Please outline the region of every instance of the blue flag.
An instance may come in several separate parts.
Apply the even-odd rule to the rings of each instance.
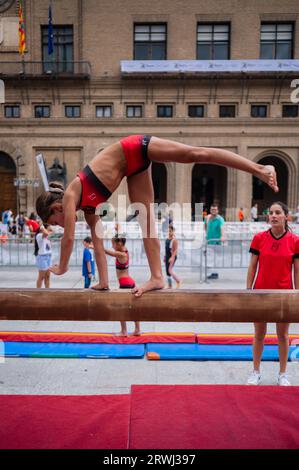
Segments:
[[[53,41],[53,28],[52,19],[52,15],[51,4],[49,7],[48,27],[48,55],[50,55],[54,52]]]

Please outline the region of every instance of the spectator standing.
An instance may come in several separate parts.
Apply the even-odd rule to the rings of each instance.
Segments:
[[[251,221],[256,222],[258,222],[258,205],[257,203],[253,205],[250,212],[251,214]]]
[[[247,275],[247,289],[299,289],[299,237],[291,232],[288,225],[288,208],[283,202],[274,202],[270,208],[269,217],[270,229],[256,234],[253,239],[250,247],[251,257]],[[258,385],[261,381],[260,365],[264,346],[264,340],[267,329],[267,323],[261,322],[254,323],[255,331],[255,335],[253,343],[253,370],[248,379],[248,385]],[[276,323],[278,342],[280,369],[277,381],[277,385],[288,386],[290,384],[286,376],[286,370],[289,348],[289,323]]]
[[[168,233],[168,237],[165,242],[165,264],[168,286],[170,290],[172,287],[172,279],[174,279],[176,283],[176,288],[181,288],[181,283],[180,278],[175,274],[173,269],[175,263],[177,259],[178,251],[178,241],[175,237],[175,230],[173,225],[169,225]]]
[[[239,222],[243,222],[245,217],[244,216],[244,212],[242,207],[240,207],[238,213],[238,218]]]
[[[93,246],[91,237],[87,236],[83,241],[84,249],[83,253],[82,270],[82,274],[84,278],[84,288],[89,288],[93,276],[94,276],[95,272],[94,263],[93,250]]]
[[[29,228],[30,234],[32,239],[34,239],[36,234],[40,227],[39,223],[35,220],[29,218],[25,216],[25,218],[24,216],[26,226]]]
[[[210,213],[205,219],[205,223],[206,237],[207,245],[214,245],[215,255],[217,255],[218,251],[215,245],[220,245],[224,240],[225,234],[224,230],[225,222],[223,217],[219,213],[219,209],[217,204],[212,204],[210,208]],[[215,272],[212,272],[208,277],[208,279],[218,279],[219,275]]]
[[[2,220],[4,225],[9,225],[12,215],[13,214],[11,210],[9,209],[8,209],[3,212]]]
[[[38,276],[36,286],[37,288],[41,288],[43,283],[45,288],[50,288],[50,273],[49,268],[52,263],[52,256],[51,243],[48,237],[52,231],[50,227],[46,225],[45,226],[41,225],[38,229],[35,234],[35,248],[34,253],[36,257],[36,262],[38,269]]]
[[[18,232],[20,237],[23,237],[24,232],[25,220],[24,215],[25,214],[21,213],[16,217],[16,220],[18,228]]]
[[[17,234],[17,224],[12,218],[9,222],[8,226],[8,230],[10,234],[13,238],[15,238]]]

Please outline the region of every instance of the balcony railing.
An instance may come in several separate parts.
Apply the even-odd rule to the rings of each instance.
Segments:
[[[0,78],[14,78],[18,77],[43,78],[55,77],[68,78],[90,78],[91,72],[91,66],[89,61],[56,61],[58,62],[50,61],[23,61],[18,61],[0,62]]]

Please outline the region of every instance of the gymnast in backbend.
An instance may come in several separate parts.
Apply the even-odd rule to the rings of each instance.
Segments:
[[[128,190],[131,203],[139,203],[144,210],[139,211],[138,220],[141,227],[145,251],[148,259],[150,271],[150,279],[142,285],[135,287],[132,291],[137,297],[147,291],[164,288],[164,284],[160,256],[160,244],[155,232],[155,223],[153,206],[154,196],[150,165],[152,161],[158,162],[197,163],[217,164],[242,170],[252,174],[268,184],[274,191],[278,191],[275,168],[269,164],[265,166],[251,161],[232,152],[224,149],[197,147],[187,145],[177,142],[146,135],[132,135],[110,145],[95,156],[83,170],[78,173],[65,190],[60,184],[50,183],[50,190],[42,193],[36,201],[36,210],[43,222],[64,227],[64,234],[61,241],[61,251],[59,264],[52,267],[50,271],[57,275],[63,275],[68,269],[68,265],[73,247],[76,216],[76,211],[80,209],[84,211],[86,221],[90,227],[93,241],[96,262],[99,273],[99,283],[92,288],[100,290],[108,290],[108,274],[107,263],[102,238],[97,235],[100,222],[99,217],[95,212],[97,206],[106,201],[117,188],[123,178],[127,177]]]

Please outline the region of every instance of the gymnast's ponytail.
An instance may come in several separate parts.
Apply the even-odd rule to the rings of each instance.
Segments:
[[[36,211],[38,215],[45,224],[53,212],[51,207],[53,203],[58,202],[62,202],[64,194],[64,189],[63,185],[59,182],[54,181],[49,183],[49,191],[45,191],[40,195],[36,201]]]

